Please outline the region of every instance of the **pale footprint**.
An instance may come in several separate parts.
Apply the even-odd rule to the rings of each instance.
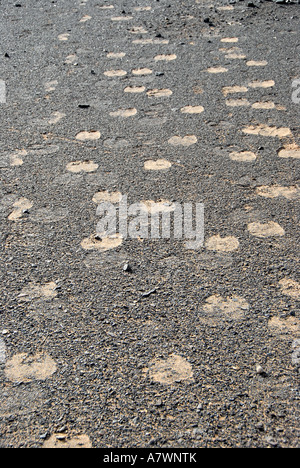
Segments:
[[[238,239],[236,237],[232,236],[225,237],[223,238],[222,239],[220,235],[215,235],[208,239],[209,240],[205,243],[205,247],[209,250],[211,251],[224,252],[231,252],[236,250],[239,249],[240,244]]]
[[[81,448],[83,449],[92,448],[92,444],[89,437],[86,435],[79,435],[71,437],[64,436],[60,433],[54,434],[45,441],[42,448],[51,449],[60,449],[65,448],[72,449]]]
[[[57,85],[58,85],[58,81],[56,80],[51,80],[53,81],[46,82],[44,83],[44,87],[46,92],[51,92],[55,90]]]
[[[236,37],[225,37],[227,38],[222,38],[221,41],[223,43],[236,43],[240,40]]]
[[[176,60],[177,56],[175,54],[171,54],[167,55],[162,54],[160,55],[155,56],[154,60],[157,62],[158,61],[167,61],[167,62]]]
[[[286,145],[278,151],[278,156],[281,158],[287,159],[289,158],[300,159],[300,148],[298,145],[294,144],[288,144],[290,145]]]
[[[244,86],[239,86],[235,85],[235,86],[224,87],[222,90],[222,92],[225,97],[229,94],[241,93],[245,93],[248,92],[248,88]]]
[[[109,70],[104,72],[104,75],[108,77],[122,77],[127,75],[127,72],[124,70]]]
[[[256,193],[260,196],[267,198],[285,198],[289,200],[300,198],[300,187],[296,186],[286,187],[284,186],[274,185],[272,186],[261,186],[256,189]]]
[[[78,174],[79,173],[83,172],[90,173],[94,172],[99,168],[98,164],[97,164],[92,161],[76,161],[68,164],[67,163],[66,169],[70,172]]]
[[[122,194],[119,192],[115,192],[101,191],[103,192],[99,192],[95,193],[94,197],[93,197],[92,201],[97,204],[102,203],[108,202],[113,204],[118,203],[122,200]]]
[[[46,300],[51,300],[57,296],[57,290],[58,288],[56,282],[50,282],[45,284],[41,284],[29,283],[28,286],[24,287],[21,292],[18,296],[19,299],[26,302],[33,301],[31,300],[42,298]]]
[[[84,23],[90,20],[91,18],[92,20],[92,17],[88,15],[84,15],[80,20],[79,22],[82,23]]]
[[[245,317],[245,313],[249,311],[250,307],[247,301],[242,297],[236,296],[225,298],[219,295],[213,295],[208,298],[205,305],[203,306],[203,310],[206,315],[204,317],[200,317],[200,321],[211,323],[211,324],[219,322],[223,320],[243,320]]]
[[[150,97],[160,98],[163,97],[168,97],[172,95],[173,94],[171,90],[169,89],[152,89],[147,92],[147,95]]]
[[[199,114],[205,111],[203,106],[186,106],[181,109],[181,113],[188,114]]]
[[[119,117],[126,118],[131,117],[137,114],[137,109],[133,108],[129,109],[119,109],[118,111],[112,112],[111,111],[110,116],[115,117]]]
[[[206,70],[208,73],[213,74],[225,73],[228,72],[228,69],[224,67],[220,66],[218,67],[211,67]]]
[[[183,146],[188,147],[197,143],[198,140],[196,136],[194,135],[189,135],[182,137],[178,136],[174,136],[168,140],[168,143],[173,146]]]
[[[270,126],[263,124],[261,124],[256,126],[252,125],[253,126],[246,127],[242,130],[244,134],[257,135],[272,137],[277,137],[282,138],[291,135],[291,131],[289,128],[281,127],[283,128],[272,127],[268,127]]]
[[[252,104],[252,108],[255,109],[264,109],[268,110],[275,109],[276,107],[275,103],[271,101],[263,101],[261,102],[256,102]]]
[[[13,205],[14,211],[8,216],[8,220],[13,221],[17,221],[23,217],[23,214],[33,206],[33,203],[31,202],[26,198],[19,198]]]
[[[192,366],[186,359],[179,355],[172,354],[170,357],[165,360],[163,359],[154,359],[149,363],[149,367],[144,369],[145,374],[149,372],[150,379],[155,382],[165,385],[172,385],[177,382],[186,381],[193,381],[193,370]]]
[[[57,366],[55,362],[48,354],[44,353],[39,353],[35,355],[31,355],[24,353],[16,354],[10,359],[6,362],[5,371],[5,375],[7,379],[13,382],[22,382],[43,381],[52,376],[57,370]]]
[[[55,124],[59,122],[60,120],[66,116],[66,114],[59,112],[54,112],[51,117],[48,121],[49,124]]]
[[[279,283],[279,285],[284,295],[287,295],[295,299],[299,299],[300,297],[300,284],[294,280],[290,278],[283,278]]]
[[[164,170],[169,169],[172,165],[170,162],[165,159],[160,159],[156,160],[149,160],[145,161],[144,165],[144,169],[149,171],[153,171]]]
[[[126,55],[126,53],[122,52],[111,52],[107,54],[107,58],[114,59],[120,59],[125,57]]]
[[[259,61],[251,60],[246,62],[247,66],[252,67],[263,67],[267,65],[269,63],[265,60]]]
[[[63,33],[65,34],[60,34],[58,37],[59,40],[62,41],[68,41],[70,34],[68,33]]]
[[[148,32],[147,30],[142,27],[138,26],[134,26],[130,31],[131,34],[147,34]]]
[[[241,162],[252,162],[256,160],[257,158],[256,154],[250,151],[244,151],[240,152],[231,152],[229,156],[231,160]]]
[[[114,249],[118,247],[122,244],[123,240],[123,238],[118,234],[117,234],[102,238],[100,236],[96,234],[84,239],[81,243],[81,247],[85,250],[95,250],[101,252],[105,252],[109,250]]]
[[[125,94],[126,93],[133,93],[133,94],[137,93],[137,94],[145,92],[146,88],[143,86],[129,86],[124,89]]]
[[[117,22],[121,22],[125,21],[124,22],[132,20],[134,18],[131,16],[119,16],[115,17],[111,17],[111,20]]]
[[[226,101],[226,105],[230,107],[247,107],[251,105],[251,103],[246,99],[227,99]]]
[[[249,83],[248,86],[252,88],[269,88],[274,86],[275,85],[275,81],[273,80],[269,80],[261,81],[257,80]]]
[[[271,221],[266,223],[255,222],[248,224],[248,230],[250,234],[256,237],[261,238],[275,237],[279,236],[280,237],[285,235],[285,231],[278,223]]]
[[[81,131],[83,132],[79,132],[76,136],[76,140],[83,141],[92,141],[100,139],[101,135],[99,131]]]
[[[149,75],[153,73],[153,70],[152,70],[148,68],[138,68],[140,69],[136,69],[132,70],[132,74],[136,76],[144,76]]]

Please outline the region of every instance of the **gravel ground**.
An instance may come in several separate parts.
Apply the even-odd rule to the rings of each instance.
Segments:
[[[179,0],[120,1],[90,0],[1,0],[0,91],[1,125],[0,150],[1,284],[0,309],[0,447],[93,447],[97,448],[180,447],[299,447],[299,379],[300,347],[299,304],[299,134],[300,86],[299,5],[265,1]],[[189,250],[182,239],[116,239],[109,245],[95,235],[98,219],[96,208],[104,193],[115,204],[119,194],[127,195],[129,204],[152,200],[185,203],[205,203],[205,241],[203,246]]]

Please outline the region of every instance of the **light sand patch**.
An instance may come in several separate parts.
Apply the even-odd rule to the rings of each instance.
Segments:
[[[80,435],[69,438],[60,433],[58,434],[54,434],[47,440],[43,443],[43,448],[50,449],[57,449],[66,448],[70,449],[79,448],[87,449],[88,448],[92,448],[92,443],[87,435]]]
[[[124,70],[109,70],[104,72],[104,75],[108,77],[122,77],[127,75],[127,72]]]
[[[85,250],[96,250],[101,252],[105,252],[109,250],[114,249],[118,247],[122,244],[123,240],[123,239],[119,234],[115,234],[104,238],[102,239],[97,235],[92,235],[89,237],[84,239],[81,243],[81,247]]]
[[[299,299],[300,297],[300,284],[297,282],[289,278],[283,278],[279,283],[279,285],[284,295],[287,295],[295,299]]]
[[[81,131],[83,132],[79,132],[76,136],[76,140],[83,141],[92,141],[100,139],[101,135],[99,131]]]
[[[204,89],[200,86],[194,86],[193,88],[193,92],[196,94],[202,94],[204,93]]]
[[[222,11],[230,11],[234,10],[234,7],[232,5],[228,5],[226,6],[219,6],[218,5],[217,10]]]
[[[208,316],[203,318],[214,322],[223,319],[232,319],[239,320],[244,319],[246,311],[249,311],[250,306],[244,298],[237,296],[233,296],[232,298],[228,298],[224,299],[221,295],[213,295],[206,300],[206,304],[203,306],[203,310]]]
[[[152,360],[149,364],[149,370],[148,368],[150,378],[155,382],[160,383],[164,385],[171,385],[177,382],[179,382],[193,379],[193,372],[192,365],[184,358],[178,355],[173,354],[166,360],[160,359],[156,359]]]
[[[147,92],[147,94],[149,97],[153,97],[158,98],[171,96],[173,94],[171,90],[169,89],[152,89]]]
[[[281,318],[277,317],[273,317],[269,320],[268,324],[268,328],[277,334],[282,335],[286,335],[291,334],[295,336],[300,336],[300,323],[298,319],[294,317]]]
[[[160,61],[167,61],[167,62],[176,60],[177,56],[175,54],[171,54],[167,55],[162,54],[160,55],[155,56],[154,60],[157,62]]]
[[[132,74],[136,76],[144,76],[149,75],[153,73],[153,70],[152,70],[148,68],[140,68],[138,69],[134,69],[132,70]]]
[[[229,155],[230,159],[234,161],[243,162],[252,162],[256,160],[257,158],[256,154],[250,151],[243,151],[241,152],[231,152]]]
[[[33,283],[29,283],[28,286],[24,287],[18,297],[21,301],[28,302],[32,300],[41,298],[47,300],[51,300],[57,296],[57,284],[54,282],[50,282],[43,285]]]
[[[22,165],[23,165],[23,160],[21,156],[25,156],[29,153],[25,150],[16,150],[15,152],[10,155],[9,156],[9,163],[11,167],[18,167]]]
[[[289,128],[285,128],[269,127],[270,126],[263,124],[261,124],[256,126],[254,125],[243,128],[243,133],[253,135],[258,135],[270,137],[275,137],[282,138],[291,135],[291,131]]]
[[[149,160],[145,161],[144,165],[144,169],[147,170],[151,171],[166,170],[170,168],[171,168],[172,164],[168,161],[165,159],[159,159],[157,160]]]
[[[140,26],[137,26],[133,27],[130,31],[131,34],[147,34],[148,32],[147,30]]]
[[[33,356],[29,355],[25,353],[15,354],[10,360],[7,361],[5,368],[5,375],[7,379],[13,382],[29,382],[39,380],[45,380],[50,377],[56,372],[57,368],[55,361],[51,357],[45,353],[39,353]]]
[[[129,21],[133,19],[133,17],[131,16],[119,16],[115,17],[111,17],[111,20],[116,22]]]
[[[222,38],[221,41],[223,43],[236,43],[240,40],[236,37],[225,37],[227,38]]]
[[[173,146],[181,146],[188,147],[197,143],[198,140],[196,136],[194,135],[189,135],[182,137],[178,136],[174,136],[168,140],[168,143]]]
[[[58,39],[61,41],[68,41],[70,35],[69,33],[66,33],[58,35]]]
[[[97,164],[92,161],[74,161],[76,162],[71,162],[67,164],[66,169],[70,172],[78,174],[79,173],[83,172],[90,173],[94,172],[99,168],[98,164]]]
[[[224,95],[226,98],[228,94],[243,93],[248,92],[248,88],[244,86],[238,86],[234,85],[236,86],[224,87],[222,90],[223,95]]]
[[[79,22],[82,23],[84,23],[90,20],[91,18],[92,20],[92,17],[88,15],[84,15],[80,20]]]
[[[252,67],[262,67],[267,65],[269,63],[266,60],[260,61],[251,60],[246,62],[247,66]]]
[[[285,231],[278,223],[271,221],[267,223],[254,222],[249,224],[248,225],[248,230],[250,233],[252,235],[259,238],[276,237],[285,235]]]
[[[231,52],[233,53],[229,53],[225,55],[225,58],[236,60],[241,60],[246,59],[246,55],[243,54],[243,53]]]
[[[58,85],[58,81],[56,80],[51,80],[53,81],[46,82],[44,83],[44,87],[46,92],[50,92],[55,90],[57,85]]]
[[[278,151],[278,156],[281,158],[286,158],[284,159],[291,158],[300,159],[300,148],[298,145],[294,144],[288,144],[290,145],[286,145]]]
[[[107,10],[116,8],[114,6],[114,5],[102,5],[104,6],[99,6],[99,9]]]
[[[27,198],[20,198],[20,199],[16,201],[13,205],[14,210],[12,212],[8,217],[8,220],[12,221],[16,221],[20,219],[23,215],[25,210],[29,210],[33,205],[32,201],[31,203]]]
[[[125,93],[134,93],[132,94],[137,93],[141,93],[145,92],[146,88],[143,86],[129,86],[130,87],[126,87],[124,90]]]
[[[51,117],[48,122],[50,124],[55,124],[59,122],[60,120],[66,116],[66,114],[62,113],[57,111],[52,114],[51,113]]]
[[[228,72],[228,69],[224,67],[220,66],[218,67],[211,67],[206,70],[208,73],[213,74],[225,73]]]
[[[144,206],[146,211],[153,214],[162,212],[167,213],[174,212],[176,208],[175,204],[167,200],[161,200],[156,202],[152,200],[144,200],[142,202]]]
[[[296,199],[300,197],[300,188],[297,186],[283,187],[285,186],[272,185],[274,186],[263,186],[259,187],[256,189],[256,193],[260,196],[267,198],[275,198],[279,197],[288,199],[289,200]]]
[[[136,7],[135,6],[134,11],[140,12],[145,11],[151,11],[152,9],[152,7],[150,6],[138,6],[140,7]]]
[[[239,249],[240,244],[238,239],[236,237],[232,236],[225,237],[223,238],[222,239],[220,235],[216,235],[211,237],[206,241],[205,246],[207,250],[219,252],[231,252],[236,250]]]
[[[133,41],[133,44],[143,45],[158,44],[165,45],[169,44],[169,40],[165,39],[152,39],[148,38],[150,39],[138,39]]]
[[[113,192],[104,191],[100,192],[97,192],[94,196],[92,200],[93,202],[97,204],[105,202],[113,203],[118,203],[120,202],[122,198],[122,194],[119,192]]]
[[[252,88],[269,88],[274,86],[275,85],[275,81],[274,80],[270,80],[260,81],[257,80],[249,83],[248,86]]]
[[[200,106],[186,106],[181,109],[181,113],[188,114],[199,114],[203,112],[204,112],[204,107]]]
[[[227,99],[226,101],[226,105],[230,107],[238,107],[245,106],[249,106],[252,104],[246,99]]]
[[[252,108],[257,109],[264,109],[269,110],[267,109],[272,109],[276,108],[276,106],[274,102],[270,101],[265,101],[263,102],[256,102],[252,104]]]
[[[137,109],[133,108],[129,108],[131,109],[120,109],[116,111],[110,113],[110,116],[115,117],[119,117],[126,118],[131,117],[137,114]]]
[[[77,58],[76,54],[71,54],[67,56],[64,63],[67,64],[74,64],[76,62]]]
[[[116,59],[120,59],[126,56],[126,53],[122,52],[111,52],[107,54],[107,58]]]

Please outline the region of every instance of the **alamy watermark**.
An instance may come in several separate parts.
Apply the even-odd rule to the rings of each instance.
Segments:
[[[128,205],[128,197],[123,194],[118,204],[105,201],[98,205],[96,214],[100,217],[96,230],[97,236],[102,239],[112,237],[118,235],[125,239],[144,239],[155,240],[162,239],[185,240],[187,249],[196,249],[202,246],[204,242],[204,203],[199,203],[157,202],[141,202]]]
[[[296,104],[300,104],[300,79],[297,79],[292,82],[292,87],[294,90],[292,93],[292,102]]]
[[[6,85],[5,81],[1,80],[0,81],[0,104],[5,104],[6,102]]]

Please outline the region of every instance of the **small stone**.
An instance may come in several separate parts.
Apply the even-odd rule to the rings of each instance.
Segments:
[[[259,365],[257,365],[256,368],[256,373],[260,375],[263,375],[264,373],[264,372],[263,368]]]
[[[132,272],[132,270],[131,266],[127,263],[123,266],[123,271],[130,273]]]

